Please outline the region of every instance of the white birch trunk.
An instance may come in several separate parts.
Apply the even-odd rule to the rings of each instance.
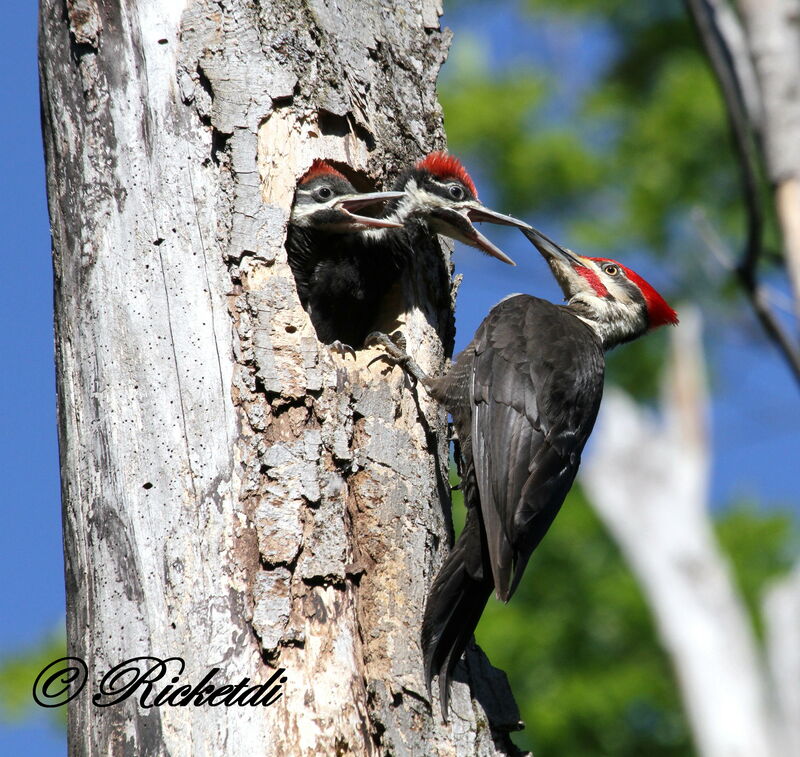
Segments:
[[[443,143],[434,83],[447,46],[436,0],[404,0],[388,5],[358,3],[132,0],[128,3],[42,0],[40,37],[43,116],[54,254],[57,368],[70,654],[87,660],[91,680],[134,655],[179,656],[187,662],[181,681],[195,683],[216,666],[215,683],[264,682],[283,667],[282,698],[270,707],[139,707],[133,699],[107,708],[93,707],[89,689],[69,705],[69,746],[73,755],[499,754],[511,751],[505,731],[519,719],[502,677],[473,652],[468,663],[482,706],[459,683],[450,726],[433,714],[424,688],[418,639],[423,602],[449,534],[444,414],[424,396],[408,392],[400,370],[367,364],[373,353],[341,361],[319,344],[297,297],[283,246],[294,184],[315,156],[348,164],[361,179],[385,184],[401,167]],[[432,243],[387,310],[385,327],[399,321],[420,364],[436,373],[452,344],[452,296],[446,259]]]
[[[794,296],[796,316],[800,319],[800,88],[797,83],[800,69],[800,36],[797,25],[800,14],[800,2],[796,0],[737,0],[752,61],[757,75],[763,106],[763,120],[756,122],[763,145],[767,171],[775,192],[775,204],[782,235],[786,266]]]
[[[780,757],[773,715],[769,707],[765,672],[747,612],[733,582],[729,567],[715,540],[708,508],[707,490],[709,451],[705,421],[706,406],[699,313],[684,307],[679,328],[673,332],[671,364],[666,379],[661,423],[619,391],[607,392],[590,454],[582,469],[581,480],[592,503],[618,543],[642,587],[655,618],[660,637],[672,660],[698,750],[703,757]]]
[[[782,755],[800,755],[800,562],[790,575],[775,582],[766,593],[763,604],[766,635],[765,643],[773,687],[771,704],[774,709],[778,727],[777,734]]]

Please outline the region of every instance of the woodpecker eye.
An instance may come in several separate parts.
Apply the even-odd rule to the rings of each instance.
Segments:
[[[456,200],[460,200],[464,199],[465,195],[465,191],[463,187],[458,184],[450,184],[448,188],[449,193],[452,198]]]
[[[616,266],[610,264],[603,267],[603,271],[607,274],[611,276],[616,276],[620,269]]]
[[[316,196],[318,200],[325,200],[329,199],[333,196],[333,192],[331,188],[326,186],[320,186],[316,191]]]

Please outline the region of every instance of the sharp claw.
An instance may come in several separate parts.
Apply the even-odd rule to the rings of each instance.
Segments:
[[[384,347],[384,353],[375,357],[368,363],[368,367],[380,360],[385,360],[394,365],[396,361],[393,351],[394,344],[389,336],[381,332],[376,331],[368,333],[364,341],[364,347]]]
[[[381,346],[394,363],[401,364],[409,359],[403,348],[398,345],[398,336],[405,344],[405,339],[399,331],[390,336],[381,332],[376,331],[370,333],[365,340],[365,346]]]
[[[375,331],[369,334],[365,340],[365,346],[381,346],[385,353],[369,363],[370,365],[378,359],[382,358],[393,364],[402,367],[406,373],[424,384],[428,377],[405,350],[406,340],[401,332],[395,332],[390,336],[384,333]]]
[[[407,347],[407,341],[403,333],[399,331],[394,331],[389,338],[390,338],[395,345],[401,350],[406,351]]]
[[[350,345],[343,343],[339,340],[335,340],[327,346],[334,352],[344,358],[344,357],[349,354],[356,360],[356,352]]]
[[[380,338],[387,336],[381,332],[374,331],[371,332],[365,337],[364,344],[365,347],[375,346],[380,343]]]

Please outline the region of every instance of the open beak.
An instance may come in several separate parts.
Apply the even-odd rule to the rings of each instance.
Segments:
[[[553,261],[559,261],[567,264],[573,267],[577,266],[586,267],[579,256],[567,249],[562,247],[554,242],[541,232],[530,226],[525,227],[520,226],[523,233],[536,247],[548,262]]]
[[[360,215],[350,212],[358,209],[381,202],[402,198],[406,193],[397,191],[387,191],[385,192],[376,192],[347,195],[340,197],[333,203],[332,208],[342,213],[348,222],[357,225],[375,228],[402,228],[402,224],[397,222],[379,218]]]
[[[532,227],[525,222],[510,216],[502,214],[485,207],[476,201],[475,203],[466,206],[465,210],[467,215],[472,222],[486,222],[495,224],[513,226],[522,229],[531,229]]]
[[[516,226],[524,230],[529,227],[525,223],[511,217],[494,212],[477,203],[463,205],[460,209],[441,207],[434,210],[431,215],[436,222],[435,227],[438,232],[477,248],[489,255],[511,265],[517,264],[474,227],[473,222],[488,222],[504,225]]]

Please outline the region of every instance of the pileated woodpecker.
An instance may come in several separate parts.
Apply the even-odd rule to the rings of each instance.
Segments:
[[[317,160],[298,183],[287,240],[288,259],[296,280],[301,303],[308,312],[321,342],[360,347],[375,323],[381,301],[397,281],[414,253],[413,248],[419,233],[438,233],[466,243],[513,266],[512,261],[473,226],[475,220],[522,227],[522,222],[486,208],[478,200],[474,183],[456,157],[434,152],[399,177],[393,192],[358,194],[345,177],[324,161]],[[364,205],[389,200],[380,218],[354,216],[349,211]]]
[[[387,335],[371,334],[367,341],[383,344],[394,361],[409,370],[451,414],[460,445],[463,496],[468,510],[465,526],[434,581],[427,603],[421,632],[427,685],[438,674],[443,715],[447,718],[450,677],[476,627],[493,588],[500,599],[507,602],[516,589],[528,561],[555,518],[576,476],[583,448],[595,422],[603,390],[604,350],[638,337],[661,325],[678,323],[676,314],[658,293],[637,274],[611,259],[581,257],[555,243],[531,227],[522,231],[544,256],[564,293],[567,305],[559,305],[525,294],[509,296],[492,309],[469,344],[442,378],[429,378]]]
[[[372,229],[402,228],[402,224],[393,220],[357,215],[349,212],[375,203],[403,197],[403,192],[358,193],[350,182],[327,162],[317,159],[298,183],[287,236],[288,261],[294,275],[301,304],[308,313],[320,341],[340,349],[352,344],[360,345],[370,324],[366,323],[377,308],[382,294],[371,280],[379,270],[378,250],[368,251],[365,230]]]
[[[480,203],[474,182],[458,158],[443,152],[434,152],[417,162],[414,167],[400,175],[394,189],[405,192],[403,197],[388,204],[384,217],[402,222],[405,232],[370,232],[370,235],[389,237],[394,248],[393,256],[407,259],[416,232],[439,234],[467,244],[510,265],[516,264],[474,227],[474,222],[485,222],[527,228],[528,224],[506,215],[495,212]]]

